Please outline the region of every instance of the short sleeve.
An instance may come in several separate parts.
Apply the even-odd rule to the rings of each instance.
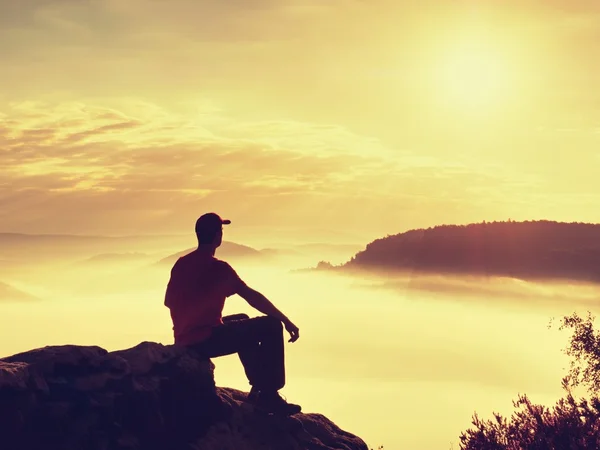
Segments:
[[[226,290],[226,297],[228,297],[238,293],[241,287],[245,286],[245,284],[234,269],[226,262],[222,262],[224,282]]]

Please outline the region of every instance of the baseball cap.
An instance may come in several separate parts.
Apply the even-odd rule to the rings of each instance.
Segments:
[[[221,218],[219,215],[213,212],[211,212],[203,215],[198,218],[195,225],[195,229],[196,233],[211,232],[220,229],[222,225],[226,225],[231,223],[231,220]]]

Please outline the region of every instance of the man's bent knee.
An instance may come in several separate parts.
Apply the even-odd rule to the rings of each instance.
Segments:
[[[222,322],[224,323],[237,320],[242,320],[249,319],[249,317],[248,315],[243,313],[239,313],[239,314],[230,315],[222,317]]]
[[[264,323],[264,326],[269,329],[273,331],[282,331],[283,327],[282,322],[278,319],[274,317],[270,316],[263,316],[261,318]]]

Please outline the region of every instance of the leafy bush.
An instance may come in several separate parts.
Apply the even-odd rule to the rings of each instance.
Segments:
[[[580,317],[576,313],[563,318],[559,329],[569,329],[573,330],[566,352],[572,359],[569,374],[563,378],[562,385],[566,392],[566,396],[558,401],[554,407],[550,408],[534,404],[523,394],[513,403],[516,410],[509,419],[504,417],[494,412],[494,419],[484,421],[475,413],[472,423],[474,427],[462,433],[460,437],[460,450],[559,450],[600,449],[600,400],[597,395],[600,390],[600,332],[594,331],[593,324],[594,317],[589,313],[586,319]],[[584,385],[592,397],[588,400],[584,398],[576,399],[572,392],[573,387]]]

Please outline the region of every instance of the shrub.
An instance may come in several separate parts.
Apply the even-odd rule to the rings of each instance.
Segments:
[[[460,450],[559,450],[600,449],[600,400],[597,395],[600,389],[600,332],[595,332],[593,326],[593,318],[590,313],[585,320],[575,313],[563,318],[559,329],[569,329],[573,330],[566,352],[572,359],[568,375],[563,378],[562,385],[566,392],[566,397],[562,398],[551,408],[533,404],[525,395],[520,395],[513,405],[517,410],[507,419],[496,412],[492,420],[483,420],[475,413],[472,423],[474,427],[463,432],[460,437]],[[576,399],[572,393],[572,388],[583,384],[591,395],[590,399]]]

